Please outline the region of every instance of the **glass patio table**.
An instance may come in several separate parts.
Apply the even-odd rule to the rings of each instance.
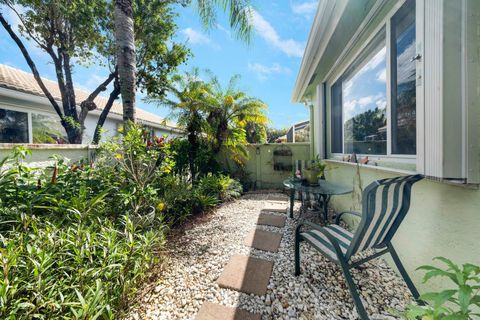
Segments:
[[[295,197],[295,192],[299,192],[301,198],[302,206],[300,212],[302,212],[304,207],[303,194],[306,193],[317,195],[322,199],[322,208],[325,222],[329,221],[328,220],[328,205],[330,201],[332,196],[337,195],[341,195],[348,194],[353,192],[353,187],[324,180],[320,179],[318,185],[307,185],[301,180],[290,178],[283,181],[283,185],[290,190],[290,217],[293,218],[293,212]]]

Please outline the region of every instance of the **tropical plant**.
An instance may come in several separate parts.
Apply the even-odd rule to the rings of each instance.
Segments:
[[[135,81],[135,67],[136,63],[135,46],[134,16],[132,0],[115,0],[115,34],[119,76],[120,80],[120,89],[122,94],[123,108],[123,115],[124,121],[130,120],[135,123],[135,96],[136,92]],[[225,11],[229,11],[230,24],[238,37],[249,41],[252,29],[250,15],[250,6],[248,1],[244,0],[197,1],[197,7],[202,21],[205,27],[211,27],[214,23],[216,19],[215,10],[215,6],[220,5]]]
[[[238,181],[233,179],[228,176],[220,174],[216,175],[210,173],[199,180],[198,188],[202,194],[208,195],[216,198],[221,201],[228,201],[239,197],[243,189],[241,185]]]
[[[246,135],[246,140],[248,143],[255,144],[262,144],[267,143],[267,129],[265,125],[254,122],[247,122],[245,127]]]
[[[268,121],[265,112],[267,108],[266,104],[258,99],[250,97],[243,91],[238,89],[237,86],[241,76],[237,75],[231,78],[227,86],[224,89],[216,76],[211,76],[210,84],[212,89],[213,99],[209,99],[209,107],[207,120],[209,124],[209,133],[213,146],[213,151],[216,155],[224,148],[230,158],[239,163],[248,156],[244,146],[247,142],[247,136],[246,129],[248,124],[255,124],[264,127]]]
[[[432,278],[443,277],[448,279],[454,284],[454,288],[441,291],[442,292],[431,292],[425,293],[420,296],[420,300],[431,303],[424,305],[409,305],[403,316],[407,319],[412,320],[416,319],[431,320],[463,320],[474,319],[480,316],[479,310],[480,306],[480,266],[468,263],[464,264],[460,267],[447,258],[441,257],[437,257],[433,259],[440,261],[447,266],[443,269],[435,266],[425,265],[417,268],[426,272],[423,279],[424,282],[430,281]]]
[[[188,157],[191,180],[194,185],[197,175],[197,169],[195,162],[199,151],[201,135],[208,129],[208,123],[206,119],[206,115],[208,111],[208,107],[212,98],[210,86],[201,79],[199,74],[199,70],[195,68],[184,75],[176,75],[172,77],[172,83],[170,90],[174,96],[173,99],[168,98],[162,98],[154,97],[147,100],[148,101],[168,106],[172,111],[172,116],[177,119],[177,123],[185,129],[189,145]]]

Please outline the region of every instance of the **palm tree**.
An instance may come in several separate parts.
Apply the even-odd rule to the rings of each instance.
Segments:
[[[115,0],[114,16],[115,18],[115,32],[118,67],[119,83],[123,106],[123,119],[125,123],[136,121],[135,103],[136,85],[136,60],[133,13],[132,0]]]
[[[207,120],[209,124],[209,135],[212,141],[213,150],[217,155],[224,148],[236,162],[241,162],[242,158],[246,157],[246,150],[244,146],[247,142],[247,126],[257,125],[264,128],[269,120],[265,114],[267,105],[260,100],[249,96],[243,91],[239,90],[236,86],[241,76],[237,75],[231,78],[226,88],[223,88],[216,77],[212,76],[210,84],[212,88],[213,99],[210,99],[209,112]]]
[[[202,80],[199,75],[199,70],[196,68],[184,75],[176,75],[172,77],[172,84],[169,91],[174,94],[174,99],[166,98],[161,99],[155,98],[149,98],[146,102],[152,102],[169,107],[172,111],[172,117],[176,118],[179,125],[185,129],[190,147],[189,152],[189,167],[191,175],[192,184],[194,184],[198,170],[195,165],[196,160],[200,144],[200,137],[208,128],[206,117],[209,107],[212,103],[212,95],[210,85]]]
[[[234,30],[235,36],[239,39],[249,43],[251,39],[252,31],[252,9],[250,0],[197,0],[196,3],[199,14],[204,27],[208,29],[216,25],[216,7],[220,6],[224,11],[228,13],[229,17],[230,28]]]

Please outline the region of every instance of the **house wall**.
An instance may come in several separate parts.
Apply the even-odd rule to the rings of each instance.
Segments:
[[[480,191],[477,185],[463,185],[436,181],[426,179],[416,184],[413,189],[411,208],[395,237],[393,242],[409,273],[421,291],[450,287],[448,280],[440,278],[426,284],[422,283],[423,272],[414,270],[419,266],[425,264],[432,264],[432,257],[444,256],[458,263],[470,262],[480,265]],[[468,57],[468,72],[468,81],[464,82],[459,72],[462,67],[461,63],[455,60],[462,48],[457,42],[460,35],[456,34],[460,17],[459,9],[452,9],[451,5],[458,2],[444,0],[446,37],[445,42],[447,58],[443,62],[448,65],[445,70],[446,75],[442,94],[444,98],[445,116],[444,131],[442,137],[446,152],[446,158],[451,165],[453,157],[458,162],[464,161],[461,156],[463,148],[467,148],[471,168],[478,167],[480,163],[480,155],[478,151],[480,136],[479,100],[480,74],[479,36],[477,31],[476,38],[471,38],[469,44],[473,44],[472,52],[476,52]],[[361,209],[361,190],[374,180],[402,175],[416,170],[414,165],[394,159],[396,169],[389,169],[371,166],[358,166],[348,163],[332,161],[334,169],[327,172],[327,180],[354,186],[355,192],[349,195],[333,197],[332,206],[336,211]],[[329,79],[340,73],[372,33],[375,27],[396,4],[395,1],[389,1],[377,16],[373,18],[374,23],[360,38],[358,44],[346,55],[344,63],[335,64],[335,70],[329,70],[328,64],[317,67],[319,80],[330,74]],[[315,105],[313,112],[315,135],[315,154],[320,152],[319,130],[324,130],[320,123],[320,97],[311,90],[309,98]],[[466,14],[478,24],[472,29],[477,30],[480,19],[479,1],[467,0],[463,3],[470,8],[476,7],[475,11],[467,10]],[[326,118],[327,134],[330,134],[330,90],[327,90],[327,111]],[[463,119],[455,106],[465,103],[462,99],[468,100],[469,104],[464,106],[472,111],[465,113]],[[457,127],[451,126],[452,122],[469,123],[468,132],[463,132]],[[469,143],[464,145],[455,140],[458,136],[467,135]],[[330,52],[339,54],[341,51],[333,40]],[[329,150],[330,136],[327,138],[327,150]],[[461,95],[466,86],[469,91]],[[379,161],[379,165],[390,165]],[[322,83],[317,81],[314,85],[318,86]],[[329,67],[334,65],[333,59]]]
[[[84,143],[90,143],[93,139],[94,134],[98,119],[97,115],[88,114],[85,120],[85,125],[86,129],[83,136]],[[101,136],[101,141],[105,141],[117,134],[118,125],[122,121],[107,118],[103,126],[103,130]]]
[[[444,256],[460,264],[468,262],[480,265],[480,201],[480,190],[476,188],[470,188],[428,180],[424,180],[414,184],[409,212],[394,238],[393,242],[407,270],[415,283],[421,291],[443,288],[450,286],[446,279],[440,278],[426,284],[422,283],[423,272],[414,270],[420,266],[426,264],[432,264],[432,257]],[[396,176],[400,174],[378,168],[373,168],[346,163],[335,162],[331,165],[336,168],[328,171],[326,175],[327,180],[354,186],[355,192],[349,195],[337,196],[332,199],[332,206],[336,211],[357,210],[361,209],[360,200],[359,183],[364,188],[374,180]]]

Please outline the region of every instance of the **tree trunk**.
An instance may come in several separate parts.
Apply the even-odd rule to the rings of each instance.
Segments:
[[[114,102],[118,97],[120,93],[120,89],[117,78],[116,80],[115,78],[114,84],[114,88],[112,92],[111,92],[108,100],[107,103],[101,113],[96,126],[93,139],[92,144],[97,144],[100,142],[101,136],[101,128],[102,128]]]
[[[133,18],[132,0],[115,0],[115,32],[118,67],[119,83],[123,106],[123,119],[125,123],[129,121],[136,122],[135,107],[136,79],[136,59]]]
[[[196,175],[195,160],[197,156],[198,147],[198,143],[197,136],[195,132],[190,132],[188,136],[188,140],[190,145],[189,156],[189,166],[191,175],[191,179],[192,185],[195,185]]]

